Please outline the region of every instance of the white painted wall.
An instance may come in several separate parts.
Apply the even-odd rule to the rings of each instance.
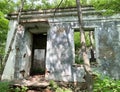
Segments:
[[[7,61],[6,62],[6,63],[2,76],[1,80],[10,80],[14,79],[14,73],[15,67],[14,69],[15,62],[16,50],[15,49],[16,39],[16,37],[14,41],[11,49],[12,49],[10,53]],[[11,20],[9,23],[9,29],[10,27],[7,38],[6,48],[5,52],[7,53],[8,49],[9,46],[14,32],[15,30],[16,24],[17,24],[16,20]]]

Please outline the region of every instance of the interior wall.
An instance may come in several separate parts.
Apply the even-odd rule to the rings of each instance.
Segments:
[[[31,75],[44,75],[45,73],[45,49],[34,49],[33,61],[32,65],[33,64],[31,67],[32,68],[31,73]]]

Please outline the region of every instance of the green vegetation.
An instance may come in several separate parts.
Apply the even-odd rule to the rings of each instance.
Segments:
[[[0,92],[25,92],[29,89],[27,87],[23,86],[20,88],[18,87],[14,88],[10,88],[10,82],[4,81],[5,82],[0,82]]]
[[[0,82],[0,92],[9,92],[9,82]]]
[[[109,76],[105,76],[98,74],[97,75],[97,76],[94,80],[94,92],[119,92],[120,90],[120,80],[114,80],[108,77]]]
[[[16,92],[25,92],[29,89],[27,87],[23,86],[21,88],[17,87],[14,89],[12,90],[11,88],[11,91]]]
[[[74,33],[74,37],[75,51],[75,63],[78,64],[83,64],[83,59],[81,54],[80,56],[81,51],[80,53],[81,48],[80,39],[80,32],[76,32]],[[90,46],[89,32],[90,31],[86,31],[85,33],[86,45],[88,49]]]
[[[74,35],[74,39],[75,47],[75,51],[77,51],[81,48],[80,37],[80,32],[75,32]],[[90,47],[90,42],[89,35],[89,31],[86,31],[85,33],[86,45],[88,47]]]
[[[74,35],[74,41],[75,47],[75,51],[78,51],[79,50],[81,46],[80,41],[80,32],[75,32]]]
[[[75,63],[78,64],[83,64],[84,63],[83,59],[80,55],[76,54],[75,57]]]
[[[68,88],[65,88],[59,87],[55,81],[51,80],[50,82],[50,86],[53,91],[56,92],[72,92],[72,90]]]
[[[109,15],[116,13],[119,13],[120,11],[120,6],[119,8],[120,4],[120,1],[118,0],[91,0],[91,4],[96,8],[94,9],[101,10],[106,10],[104,13],[104,14]]]
[[[101,74],[101,75],[97,73],[98,74],[94,74],[96,75],[94,78],[94,91],[92,92],[119,92],[120,90],[120,80],[114,80],[110,78],[107,76],[105,76]],[[0,92],[25,92],[29,89],[27,87],[23,86],[21,88],[17,87],[15,88],[11,88],[9,87],[10,83],[11,82],[0,82]],[[72,89],[65,87],[59,86],[55,81],[51,80],[50,83],[50,89],[54,91],[55,92],[73,92]]]
[[[7,36],[6,38],[7,34],[7,30],[9,29],[8,26],[9,21],[7,20],[5,16],[7,16],[5,15],[13,11],[14,9],[14,5],[13,1],[9,0],[10,1],[6,0],[0,0],[0,61],[1,65],[0,63],[0,68],[1,70],[2,62],[1,64],[4,55],[5,53],[4,54],[5,50],[5,46],[6,40]]]
[[[52,1],[48,0],[41,0],[41,2],[38,0],[33,0],[35,1],[31,0],[25,0],[25,3],[24,10],[37,9],[46,9],[59,8],[73,7],[76,7],[76,2],[72,0],[63,0],[61,4],[60,3],[62,1],[60,0],[50,0]],[[87,5],[86,1],[88,0],[81,0],[81,2],[83,5]],[[18,3],[17,1],[16,6],[19,6],[20,2],[20,0],[18,0]],[[60,6],[58,8],[59,3],[60,4]]]

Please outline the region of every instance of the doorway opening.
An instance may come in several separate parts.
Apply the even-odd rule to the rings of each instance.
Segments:
[[[45,73],[45,67],[46,53],[46,49],[47,35],[46,34],[48,33],[40,33],[38,34],[33,34],[33,44],[32,53],[32,57],[31,68],[30,75],[44,75]]]
[[[89,59],[91,64],[93,63],[91,62],[96,62],[95,48],[95,44],[94,29],[92,28],[86,28],[84,29],[85,31],[85,36],[86,44],[86,48],[88,56]],[[74,38],[75,52],[75,63],[78,64],[83,64],[83,61],[81,48],[80,37],[80,33],[79,29],[75,29],[74,32]]]

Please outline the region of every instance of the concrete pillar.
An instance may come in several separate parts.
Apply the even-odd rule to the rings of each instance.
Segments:
[[[73,39],[74,35],[73,37],[74,32],[71,28],[70,25],[64,24],[65,25],[61,25],[51,26],[50,30],[48,31],[47,40],[46,62],[46,72],[47,70],[46,78],[49,79],[60,81],[72,81],[72,65],[74,60],[73,59],[73,55],[74,55],[73,51],[73,47],[74,43]]]

